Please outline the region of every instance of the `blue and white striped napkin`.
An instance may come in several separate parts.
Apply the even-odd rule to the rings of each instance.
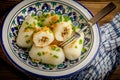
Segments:
[[[97,55],[90,65],[83,70],[71,76],[65,78],[57,79],[46,79],[49,80],[102,80],[106,78],[108,75],[109,77],[110,72],[111,74],[112,72],[120,63],[120,13],[117,13],[117,14],[109,23],[105,24],[104,25],[100,27],[101,37],[102,41],[101,39],[101,43],[100,48]],[[41,79],[39,78],[38,80],[45,80],[41,78]]]

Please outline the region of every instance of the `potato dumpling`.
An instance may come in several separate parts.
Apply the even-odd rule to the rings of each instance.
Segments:
[[[53,25],[53,32],[56,40],[61,41],[63,41],[67,38],[72,34],[72,30],[71,21],[67,21],[69,22],[60,22]]]
[[[44,26],[49,26],[49,27],[59,20],[59,15],[57,15],[53,13],[54,14],[50,13],[52,14],[49,13],[47,14],[42,14],[42,16],[40,18],[43,25]]]
[[[34,33],[33,37],[33,41],[35,45],[39,47],[43,47],[48,45],[53,42],[54,38],[53,32],[47,27],[46,26],[44,27],[38,32]]]
[[[33,44],[32,39],[32,34],[34,33],[35,29],[38,30],[39,28],[37,24],[37,20],[33,17],[31,16],[27,16],[25,19],[25,20],[22,24],[19,30],[19,31],[16,41],[17,45],[24,48],[28,48]]]
[[[31,16],[27,16],[21,26],[19,30],[18,35],[16,39],[16,41],[17,45],[23,48],[30,48],[32,45],[32,47],[29,51],[29,56],[30,56],[32,60],[46,64],[57,65],[58,65],[64,62],[66,57],[69,60],[73,60],[77,59],[81,55],[81,51],[83,46],[84,38],[84,32],[80,33],[81,37],[76,40],[69,45],[64,47],[58,47],[59,43],[65,40],[71,36],[73,32],[79,30],[79,28],[73,27],[72,23],[70,19],[67,15],[60,15],[53,13],[44,13],[40,16],[32,15]]]
[[[63,48],[64,52],[66,58],[70,60],[74,60],[78,58],[80,57],[78,56],[80,56],[83,45],[84,39],[84,33],[83,32],[79,35],[81,35],[80,38],[70,44],[71,45],[66,46]]]
[[[62,48],[59,47],[55,45],[51,45],[43,47],[44,48],[38,47],[37,48],[34,44],[32,48],[29,52],[29,56],[33,59],[37,60],[42,63],[54,65],[59,65],[59,64],[64,62],[65,58],[64,53],[62,49]]]

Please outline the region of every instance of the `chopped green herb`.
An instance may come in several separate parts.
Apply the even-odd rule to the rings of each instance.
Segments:
[[[73,32],[75,32],[76,31],[76,27],[72,27]]]
[[[30,40],[26,40],[26,43],[29,44],[30,42]]]
[[[82,50],[83,53],[87,50],[83,47]]]
[[[28,51],[30,51],[32,47],[31,45],[28,49]]]
[[[30,25],[27,21],[26,23],[27,27],[24,29],[34,29],[34,26],[33,28],[31,23]]]
[[[34,33],[37,33],[39,31],[35,30]]]
[[[29,27],[32,27],[32,24],[29,24]]]
[[[52,16],[54,16],[56,14],[52,12],[51,15]]]
[[[44,14],[43,12],[42,16],[43,18],[47,18],[48,16],[48,14]]]
[[[54,58],[58,58],[58,56],[57,55],[53,55]]]
[[[75,48],[78,48],[76,45]]]
[[[42,59],[40,59],[39,63],[41,64],[42,63]]]
[[[81,38],[79,41],[79,44],[82,44],[83,42],[83,40]]]
[[[57,50],[56,48],[56,51],[60,51],[59,47]]]
[[[40,21],[40,19],[41,18],[37,17],[37,21]]]
[[[58,20],[54,23],[59,23],[61,21],[59,20]]]
[[[27,25],[29,25],[29,23],[27,22],[24,23]]]
[[[55,23],[63,22],[62,21],[62,15],[59,15],[59,21],[58,19]]]
[[[33,24],[36,26],[36,22],[34,20]]]
[[[29,35],[25,35],[25,38],[29,37]]]
[[[33,29],[31,30],[35,29],[31,26],[28,26],[24,29]]]
[[[52,53],[49,54],[52,55]]]
[[[71,19],[67,16],[62,16],[64,17],[64,21],[67,22]]]
[[[57,48],[53,46],[53,47],[50,48],[55,51],[56,49]]]
[[[40,56],[45,55],[45,52],[39,52],[36,54]]]
[[[60,48],[58,48],[54,46],[50,48],[54,51],[60,51]]]
[[[19,31],[20,26],[21,25],[17,25],[16,27]]]
[[[37,55],[40,56],[42,55],[41,52],[38,52]]]
[[[42,52],[42,55],[45,55],[45,52]]]
[[[60,22],[62,22],[62,15],[60,15],[60,19],[59,17]]]
[[[40,18],[38,16],[34,16],[34,19],[38,21],[40,21]]]
[[[37,15],[35,14],[30,15],[33,17]]]
[[[42,24],[39,22],[36,24],[40,27],[42,27]]]
[[[46,20],[44,19],[40,20],[43,22]]]
[[[48,64],[47,64],[49,68],[53,68],[56,67],[56,65]]]
[[[37,17],[34,17],[35,20],[37,20]]]
[[[49,29],[49,33],[52,33],[51,29],[50,31]]]

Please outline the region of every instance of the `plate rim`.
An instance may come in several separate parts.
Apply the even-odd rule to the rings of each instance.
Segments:
[[[23,68],[17,64],[16,63],[9,55],[7,52],[7,51],[3,43],[4,42],[2,38],[3,34],[3,32],[2,34],[3,28],[5,26],[3,26],[5,23],[6,19],[10,14],[10,12],[14,9],[16,9],[14,8],[20,4],[21,3],[25,1],[22,1],[20,2],[12,8],[10,9],[12,10],[9,10],[8,14],[7,14],[2,22],[2,25],[0,31],[1,35],[0,33],[0,42],[2,43],[0,43],[3,51],[4,53],[13,65],[17,68],[23,72],[26,72],[30,74],[35,76],[40,77],[47,78],[45,77],[50,78],[59,78],[66,77],[81,71],[82,70],[86,68],[86,66],[87,66],[93,61],[97,54],[99,50],[101,40],[100,33],[100,29],[98,25],[98,23],[96,23],[96,24],[98,31],[99,39],[99,43],[98,48],[93,58],[83,67],[77,71],[72,73],[60,76],[50,76],[40,75],[42,74],[38,75],[37,73],[34,73]],[[93,16],[92,12],[87,9],[82,3],[76,1],[76,0],[72,0],[74,1],[80,5],[87,10],[90,15]]]

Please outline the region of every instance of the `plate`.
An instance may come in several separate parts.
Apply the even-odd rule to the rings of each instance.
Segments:
[[[85,23],[92,17],[92,13],[85,7],[80,3],[77,2],[73,0],[33,0],[26,0],[21,2],[12,9],[7,16],[3,24],[1,34],[1,43],[5,54],[11,62],[12,63],[18,68],[23,71],[31,74],[34,75],[42,77],[47,77],[56,78],[65,77],[72,74],[82,70],[83,69],[87,66],[89,65],[96,55],[99,47],[100,41],[100,35],[98,25],[96,24],[92,26],[91,26],[84,31],[85,37],[84,46],[82,50],[82,54],[78,59],[74,60],[67,60],[63,63],[58,65],[58,66],[47,65],[39,63],[32,62],[32,61],[28,55],[28,51],[29,50],[18,47],[16,43],[16,38],[21,25],[24,20],[26,16],[34,14],[40,15],[43,13],[48,13],[46,12],[60,14],[69,16],[74,26],[80,26],[81,29],[82,27],[81,23]]]

